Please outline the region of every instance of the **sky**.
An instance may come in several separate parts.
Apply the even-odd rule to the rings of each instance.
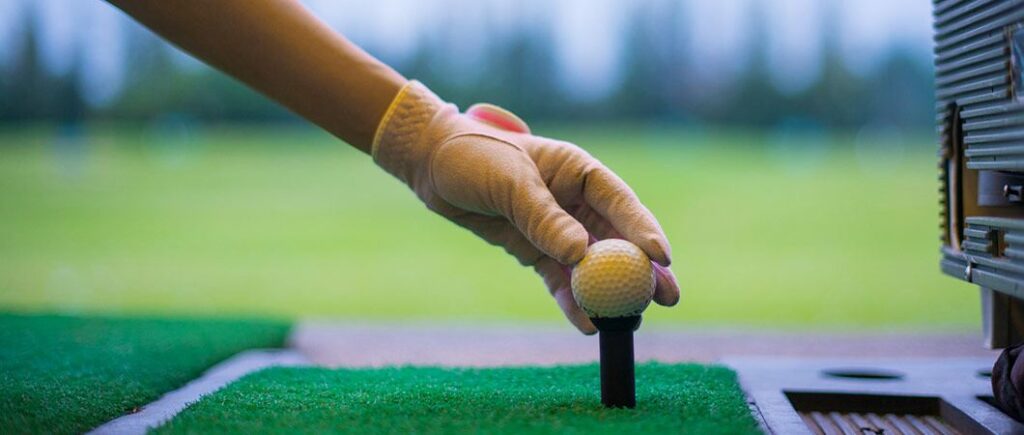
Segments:
[[[441,41],[459,55],[452,58],[470,76],[480,70],[475,63],[486,48],[488,39],[512,31],[546,31],[552,35],[561,80],[572,95],[580,99],[598,98],[613,90],[621,77],[626,24],[630,14],[661,8],[681,7],[678,33],[666,37],[680,38],[681,52],[695,79],[714,85],[726,85],[750,65],[753,37],[764,35],[765,57],[773,85],[784,94],[795,94],[813,85],[821,75],[826,38],[835,38],[844,64],[853,74],[871,74],[891,49],[904,49],[927,64],[931,59],[932,32],[929,0],[642,0],[638,1],[594,0],[377,0],[370,2],[347,0],[304,0],[311,10],[329,25],[383,59],[399,60],[409,57],[424,37]],[[140,27],[102,0],[0,0],[0,67],[8,65],[18,44],[17,35],[27,16],[37,19],[45,67],[54,74],[66,72],[77,56],[82,60],[87,101],[100,105],[116,96],[131,62],[126,57],[125,40]],[[175,57],[184,67],[203,67],[183,53]]]

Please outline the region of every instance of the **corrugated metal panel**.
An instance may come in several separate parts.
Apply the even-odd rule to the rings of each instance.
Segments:
[[[962,26],[947,26],[939,30],[936,36],[937,49],[941,50],[987,36],[993,32],[998,32],[1007,26],[1024,19],[1024,9],[1020,8],[1022,1],[1005,1],[994,11],[983,9],[981,19]],[[1003,15],[995,15],[999,12]]]
[[[938,18],[935,21],[936,26],[942,25],[946,25],[954,19],[958,19],[963,17],[976,15],[978,10],[995,4],[998,0],[976,0],[972,1],[949,2],[949,7],[944,8],[936,7],[935,12]]]
[[[1019,0],[1011,1],[979,0],[962,8],[953,10],[936,17],[935,30],[939,48],[962,42],[983,32],[1012,22],[1015,17],[1019,18],[1024,15],[1020,7],[1024,2]],[[960,10],[966,11],[964,15],[955,15]]]
[[[984,169],[1024,171],[1024,105],[1013,103],[1009,103],[1003,107],[1002,111],[996,115],[978,116],[963,120],[963,141],[967,148],[965,154],[968,159],[967,167],[971,169]]]
[[[1000,113],[998,105],[1011,103],[1010,56],[1008,30],[1024,21],[1024,0],[975,0],[971,1],[937,1],[934,8],[935,30],[936,103],[937,121],[941,126],[948,118],[948,107],[955,102],[961,111],[961,117],[966,121],[973,117]]]

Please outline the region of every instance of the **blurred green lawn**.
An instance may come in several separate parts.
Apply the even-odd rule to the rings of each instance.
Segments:
[[[278,317],[314,316],[388,320],[531,321],[561,322],[561,315],[532,271],[461,229],[428,212],[403,185],[375,167],[366,156],[321,133],[301,128],[239,127],[200,130],[121,128],[93,128],[80,146],[38,128],[0,131],[0,309],[24,311],[221,314],[251,314]],[[934,149],[927,135],[900,142],[871,139],[859,150],[851,145],[852,139],[806,135],[787,136],[630,127],[556,127],[541,132],[580,143],[625,178],[660,219],[674,246],[675,268],[684,290],[678,308],[651,308],[645,317],[647,323],[832,328],[888,327],[966,329],[978,323],[978,295],[971,286],[940,275],[938,268],[937,188]]]

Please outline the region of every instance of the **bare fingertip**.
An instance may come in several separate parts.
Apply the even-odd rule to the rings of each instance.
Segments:
[[[657,304],[668,307],[674,306],[680,301],[680,291],[678,282],[671,270],[665,267],[654,264],[657,284],[655,289],[654,300]]]
[[[676,292],[668,295],[657,295],[655,298],[655,302],[659,305],[667,307],[672,307],[678,304],[680,297],[680,292]]]
[[[588,336],[596,334],[598,331],[596,327],[587,315],[577,308],[570,315],[570,322],[579,329],[581,333]]]
[[[592,335],[596,333],[597,329],[587,315],[580,309],[573,296],[571,290],[566,286],[555,291],[553,295],[568,321],[582,333],[585,335]]]
[[[587,336],[591,336],[597,333],[598,331],[596,327],[588,317],[583,316],[579,316],[573,323],[581,333]]]

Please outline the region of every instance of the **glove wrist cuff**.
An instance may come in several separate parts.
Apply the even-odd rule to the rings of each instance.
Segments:
[[[452,105],[446,103],[420,82],[414,80],[407,83],[394,98],[377,128],[371,148],[371,154],[375,162],[385,170],[408,184],[413,184],[419,166],[417,162],[424,160],[429,152],[429,145],[424,137],[430,126],[444,109],[457,113],[457,109]]]

